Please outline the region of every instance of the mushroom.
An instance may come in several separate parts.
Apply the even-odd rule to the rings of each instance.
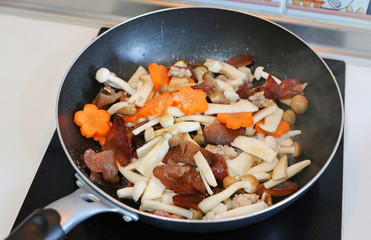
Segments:
[[[176,214],[187,218],[188,219],[192,219],[193,215],[192,211],[190,210],[179,207],[161,202],[152,200],[143,200],[141,206],[141,210],[153,211],[154,210],[164,210],[170,213]]]
[[[134,184],[133,191],[133,193],[132,197],[135,202],[137,202],[143,193],[147,185],[146,182],[142,181],[138,181],[138,182]]]
[[[247,112],[254,112],[258,110],[258,107],[250,102],[250,101],[245,99],[241,99],[235,103],[231,104],[216,104],[210,103],[208,104],[208,108],[205,113],[205,115],[210,115],[218,113],[228,113]]]
[[[264,142],[266,142],[272,149],[276,151],[276,150],[278,146],[278,144],[276,140],[273,136],[267,136],[264,138]]]
[[[140,77],[143,75],[148,74],[147,70],[144,67],[140,66],[139,66],[136,71],[129,80],[128,83],[132,88],[137,89],[139,88],[141,84]]]
[[[164,113],[159,119],[160,119],[159,121],[162,127],[164,128],[172,126],[174,123],[174,117],[172,115],[168,113]]]
[[[300,115],[305,113],[308,107],[308,101],[306,97],[302,95],[295,95],[292,99],[290,103],[290,106],[295,113]]]
[[[188,65],[188,63],[183,60],[180,60],[176,61],[173,65],[173,66],[180,67],[187,67]]]
[[[254,173],[255,172],[268,172],[272,171],[278,162],[278,160],[277,158],[273,158],[275,159],[271,162],[263,162],[249,169],[247,173],[250,174]]]
[[[159,179],[153,176],[152,176],[142,196],[142,201],[145,200],[151,200],[161,198],[166,187],[165,187]]]
[[[204,135],[202,129],[198,129],[200,130],[197,130],[197,134],[193,137],[193,140],[198,144],[196,145],[203,146],[206,144],[206,140]]]
[[[246,127],[245,131],[245,135],[247,136],[251,136],[250,137],[255,135],[256,131],[254,127],[255,126],[250,126],[252,127]]]
[[[118,164],[118,167],[121,174],[130,182],[134,184],[138,182],[143,181],[147,183],[148,183],[150,179],[132,171],[126,169],[122,167]]]
[[[137,90],[129,99],[128,101],[129,103],[133,103],[137,106],[139,107],[143,107],[149,96],[152,91],[153,87],[154,86],[151,78],[149,74],[145,74],[147,75],[142,75],[140,78],[144,83],[142,87],[138,89]]]
[[[240,99],[239,95],[236,93],[234,88],[228,83],[220,80],[216,80],[218,86],[224,91],[223,93],[226,98],[232,102],[236,102],[239,98]]]
[[[159,123],[160,123],[160,117],[153,119],[142,125],[136,128],[131,132],[135,135],[137,135],[141,133],[141,132],[146,130],[146,129],[155,125]]]
[[[201,179],[204,185],[206,190],[209,195],[213,195],[214,194],[210,186],[205,178],[204,173],[203,175],[201,171],[200,173]]]
[[[150,141],[156,137],[158,135],[156,135],[153,127],[146,127],[144,131],[144,138],[146,142]]]
[[[116,191],[118,197],[121,198],[126,198],[124,199],[132,198],[133,194],[133,187],[124,187],[126,188],[122,188],[118,190],[117,189],[117,193]]]
[[[291,126],[293,126],[295,124],[296,120],[296,116],[293,110],[289,109],[285,111],[284,112],[282,117],[282,121],[286,122],[287,123]]]
[[[201,174],[205,178],[207,182],[210,186],[215,187],[217,186],[217,183],[214,175],[207,161],[200,151],[198,151],[193,157],[198,168]]]
[[[185,115],[186,114],[182,112],[179,107],[171,106],[170,106],[166,109],[167,110],[165,111],[174,117],[180,117]]]
[[[249,154],[244,152],[242,152],[239,156],[233,159],[227,160],[226,161],[227,166],[229,172],[230,170],[235,173],[241,177],[247,173],[247,172],[251,167],[254,161],[253,157]]]
[[[253,204],[240,207],[229,210],[215,215],[214,218],[215,219],[223,219],[227,218],[240,216],[245,215],[247,215],[264,209],[268,207],[268,206],[265,202],[261,201],[263,202],[258,202]]]
[[[220,203],[212,209],[211,212],[214,212],[215,214],[219,214],[227,211],[228,209],[228,208],[224,203]]]
[[[260,80],[261,77],[265,79],[267,79],[269,75],[270,74],[264,71],[264,67],[260,66],[258,66],[255,70],[254,75],[257,80]],[[272,75],[272,78],[277,82],[275,83],[280,84],[281,82],[282,81]]]
[[[271,179],[272,178],[270,174],[266,172],[253,172],[249,174],[252,175],[260,182],[263,182]]]
[[[164,203],[168,204],[172,204],[172,205],[174,204],[173,200],[173,196],[178,195],[172,191],[171,191],[167,189],[166,189],[164,194],[162,196],[161,201]]]
[[[113,87],[118,87],[122,89],[131,95],[132,95],[137,91],[131,87],[127,82],[117,77],[110,73],[110,71],[106,68],[100,68],[96,73],[95,77],[97,81],[101,83],[105,83],[105,81],[108,85],[112,84],[115,86]]]
[[[284,155],[280,157],[278,162],[274,169],[273,170],[272,175],[272,179],[274,180],[278,180],[287,177],[288,159],[287,155]]]
[[[175,134],[179,132],[181,133],[185,133],[199,130],[200,128],[201,130],[201,126],[199,122],[178,122],[169,127],[160,129],[155,131],[155,136],[158,136],[165,132],[172,133],[170,134]]]
[[[277,153],[267,144],[264,142],[251,137],[241,136],[237,136],[234,140],[231,144],[231,145],[240,149],[243,151],[258,157],[268,162],[272,162],[276,157]]]
[[[138,158],[142,158],[143,157],[150,152],[153,148],[162,138],[161,136],[157,136],[157,137],[151,140],[136,150],[136,151]]]
[[[225,189],[229,187],[235,183],[239,181],[234,177],[232,176],[227,176],[223,178],[223,186]]]
[[[265,118],[264,124],[260,124],[259,126],[262,130],[271,134],[272,134],[276,131],[279,124],[282,118],[284,110],[278,108],[275,112],[266,117]]]
[[[184,115],[186,116],[182,116],[175,119],[175,122],[193,121],[194,121],[202,123],[200,124],[208,125],[212,124],[215,120],[217,118],[213,116],[197,115]]]
[[[301,146],[298,142],[294,142],[292,146],[290,147],[281,147],[278,152],[280,154],[289,154],[293,156],[294,157],[296,157],[300,155],[302,151],[302,147]]]
[[[226,75],[229,79],[233,80],[237,79],[244,80],[246,79],[246,74],[245,74],[236,68],[231,65],[224,62],[221,62],[217,60],[211,59],[206,59],[204,66],[206,66],[209,70],[210,71],[216,73],[220,73]]]
[[[266,107],[255,113],[253,115],[254,124],[255,124],[261,120],[277,111],[279,109],[277,105],[275,104],[272,105],[267,107]]]
[[[128,102],[122,101],[123,102],[119,102],[112,105],[111,106],[107,111],[110,115],[113,115],[114,114],[120,109],[128,106],[129,104]]]
[[[204,81],[203,76],[204,74],[208,72],[208,69],[204,66],[197,66],[194,70],[195,78],[197,79],[197,83],[202,83]]]
[[[244,188],[248,193],[250,190],[256,186],[252,186],[252,183],[248,180],[244,180],[246,181],[240,181],[233,184],[229,187],[220,192],[210,196],[202,200],[198,205],[199,208],[205,213],[210,211],[211,210],[220,203],[228,198],[232,195],[238,190],[242,188]]]
[[[292,177],[298,173],[311,164],[311,161],[309,160],[303,160],[292,165],[287,168],[287,177],[279,180],[273,180],[273,179],[268,181],[263,184],[265,188],[271,188]]]

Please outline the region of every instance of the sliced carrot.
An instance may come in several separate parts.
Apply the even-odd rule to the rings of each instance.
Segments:
[[[270,134],[264,131],[260,128],[260,124],[264,124],[264,119],[255,124],[255,130],[259,133],[264,133],[262,134],[270,135],[276,138],[281,137],[282,134],[287,133],[290,129],[290,125],[287,123],[283,121],[280,122],[274,134]]]
[[[217,116],[217,120],[220,122],[225,124],[227,128],[232,129],[238,129],[242,127],[249,127],[253,125],[254,121],[253,122],[252,112],[242,112],[240,113],[218,113]]]
[[[97,141],[102,146],[104,145],[106,141],[106,137],[104,135],[103,137],[101,136],[94,135],[93,138],[93,140]],[[111,128],[113,124],[111,123],[113,122],[109,122],[109,127]]]
[[[208,103],[206,99],[206,93],[200,89],[194,89],[189,86],[182,86],[179,90],[178,92],[173,93],[174,103],[174,105],[178,106],[179,105],[182,112],[188,115],[192,115],[196,113],[197,112],[201,113],[205,112],[208,108]]]
[[[94,104],[86,104],[82,110],[75,113],[74,118],[74,122],[80,127],[80,131],[83,136],[90,138],[94,136],[99,137],[104,137],[110,128],[110,115],[107,111],[100,109]]]
[[[129,116],[123,116],[124,121],[133,123],[137,121],[138,119],[150,116],[153,116],[160,113],[164,111],[167,107],[172,105],[174,101],[172,96],[169,92],[165,92],[157,97],[152,99],[145,103],[144,107],[138,109],[135,115]]]
[[[195,81],[191,78],[188,79],[189,83],[195,83]]]
[[[157,63],[152,63],[148,66],[148,70],[150,74],[152,81],[156,90],[159,91],[160,87],[164,84],[168,84],[170,79],[168,75],[168,71],[166,67],[162,65],[158,65]]]

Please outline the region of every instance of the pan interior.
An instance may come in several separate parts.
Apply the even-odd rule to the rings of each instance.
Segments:
[[[82,166],[82,157],[85,150],[91,148],[97,150],[101,147],[92,140],[82,137],[77,126],[73,122],[73,116],[75,112],[82,109],[84,105],[92,101],[102,86],[94,78],[97,69],[104,67],[117,74],[120,78],[128,80],[135,71],[139,65],[147,68],[150,63],[155,62],[168,66],[180,59],[193,63],[203,62],[207,57],[224,61],[231,57],[241,54],[248,54],[254,57],[256,66],[264,66],[266,71],[281,79],[288,78],[295,78],[308,84],[305,93],[310,103],[308,112],[298,117],[295,129],[302,129],[302,135],[296,140],[302,145],[304,153],[302,159],[312,159],[312,165],[294,178],[301,188],[315,177],[320,170],[326,165],[337,144],[342,125],[342,105],[337,85],[325,64],[305,43],[284,29],[270,22],[245,14],[221,9],[205,8],[182,8],[158,12],[139,17],[122,24],[108,31],[87,47],[77,58],[66,75],[60,91],[58,102],[58,124],[61,140],[73,165],[78,168],[80,173],[89,176]],[[102,194],[109,194],[116,199],[115,188],[98,186],[103,190]],[[126,204],[135,207],[129,200]]]

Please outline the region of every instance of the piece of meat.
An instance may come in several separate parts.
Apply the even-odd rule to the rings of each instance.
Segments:
[[[205,149],[210,151],[216,154],[223,155],[226,160],[235,158],[239,155],[238,154],[234,148],[229,146],[217,145],[208,144],[205,148]]]
[[[269,99],[266,99],[264,95],[264,91],[261,91],[254,94],[248,98],[252,103],[260,108],[264,108],[270,106],[274,104],[273,100]]]
[[[204,128],[203,132],[206,140],[208,142],[215,145],[226,145],[231,146],[231,142],[238,136],[242,136],[245,135],[245,128],[240,128],[235,130],[229,129],[223,124],[216,120],[212,124]]]
[[[259,200],[259,195],[258,195],[254,193],[252,194],[239,194],[234,197],[232,203],[232,208],[242,207],[245,206],[253,204],[258,202]]]
[[[116,92],[115,89],[112,88],[105,83],[103,89],[102,87],[98,94],[95,98],[92,103],[96,105],[99,109],[108,109],[110,105],[114,103],[118,100],[119,101],[124,101],[127,95],[124,91],[120,91]]]
[[[182,165],[171,162],[167,163],[169,164],[164,165],[160,165],[154,168],[153,172],[154,176],[160,180],[167,188],[174,191],[175,193],[180,194],[200,196],[205,196],[206,192],[205,187],[203,183],[200,175],[197,171],[195,167],[188,165]]]
[[[208,79],[203,79],[205,80],[201,83],[193,86],[191,87],[195,89],[200,89],[204,91],[207,95],[208,96],[215,93],[223,93],[223,91],[217,84],[216,80],[212,78],[206,78]]]
[[[159,209],[155,211],[154,214],[154,215],[166,217],[176,219],[184,219],[185,217],[175,214],[169,212],[164,210]]]
[[[119,179],[118,174],[118,169],[115,158],[115,154],[114,151],[110,150],[106,150],[101,152],[96,153],[93,149],[89,149],[85,151],[84,156],[84,162],[86,165],[90,170],[92,174],[91,173],[90,179],[94,182],[98,182],[99,184],[99,177],[94,173],[102,173],[103,179],[106,182],[116,183]]]
[[[177,194],[179,195],[174,195],[172,199],[174,203],[174,205],[184,208],[189,209],[187,208],[192,208],[196,210],[200,210],[198,206],[198,204],[205,198],[199,196],[191,195]]]
[[[132,154],[131,139],[131,133],[129,136],[129,131],[125,125],[123,120],[121,116],[115,114],[113,124],[109,131],[105,137],[106,141],[102,148],[104,150],[114,150],[115,154],[116,161],[123,167],[129,164],[131,159]]]

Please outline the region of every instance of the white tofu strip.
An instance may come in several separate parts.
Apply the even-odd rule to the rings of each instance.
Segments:
[[[159,123],[160,121],[160,117],[158,117],[134,129],[132,132],[134,135],[138,135],[139,134],[146,129],[146,128],[151,127]]]
[[[175,119],[176,122],[193,121],[200,122],[202,124],[211,124],[215,121],[216,117],[212,116],[198,115],[185,115],[187,116],[182,116]]]
[[[311,164],[311,161],[309,160],[303,160],[303,161],[295,163],[287,168],[287,177],[279,180],[270,180],[266,182],[263,184],[265,188],[271,188],[288,179],[292,177],[298,173]]]
[[[214,219],[223,219],[232,217],[236,217],[250,214],[264,209],[268,207],[266,203],[262,201],[257,203],[245,206],[232,209],[215,215]]]
[[[148,183],[150,179],[147,177],[145,177],[132,171],[128,170],[123,167],[119,166],[119,164],[118,163],[120,173],[129,181],[134,184],[140,181],[144,181],[144,182]]]
[[[231,144],[231,145],[240,149],[243,151],[258,157],[268,162],[272,162],[276,156],[277,154],[269,145],[264,142],[251,137],[243,136],[239,136],[234,139],[234,140]]]
[[[138,158],[142,158],[150,152],[154,147],[162,138],[161,136],[158,136],[145,144],[136,150],[138,157]]]
[[[117,191],[117,195],[119,198],[132,199],[133,193],[133,189],[135,188],[131,187],[125,187],[127,188],[122,188],[118,190]]]
[[[199,203],[199,208],[205,213],[209,211],[223,201],[228,198],[232,195],[238,190],[242,188],[249,190],[251,189],[251,185],[250,181],[246,180],[247,181],[240,181],[233,184],[227,188],[222,191],[207,198],[206,198]]]
[[[185,217],[188,219],[192,219],[192,217],[193,215],[191,210],[186,209],[172,205],[157,201],[151,200],[144,200],[141,205],[141,209],[145,211],[162,210]]]
[[[250,173],[259,172],[268,172],[272,171],[278,162],[278,159],[276,158],[271,162],[263,162],[249,169],[247,173],[250,174]]]
[[[217,186],[217,182],[213,173],[207,161],[200,151],[198,151],[193,157],[199,170],[205,178],[207,182],[210,186],[215,187]]]

